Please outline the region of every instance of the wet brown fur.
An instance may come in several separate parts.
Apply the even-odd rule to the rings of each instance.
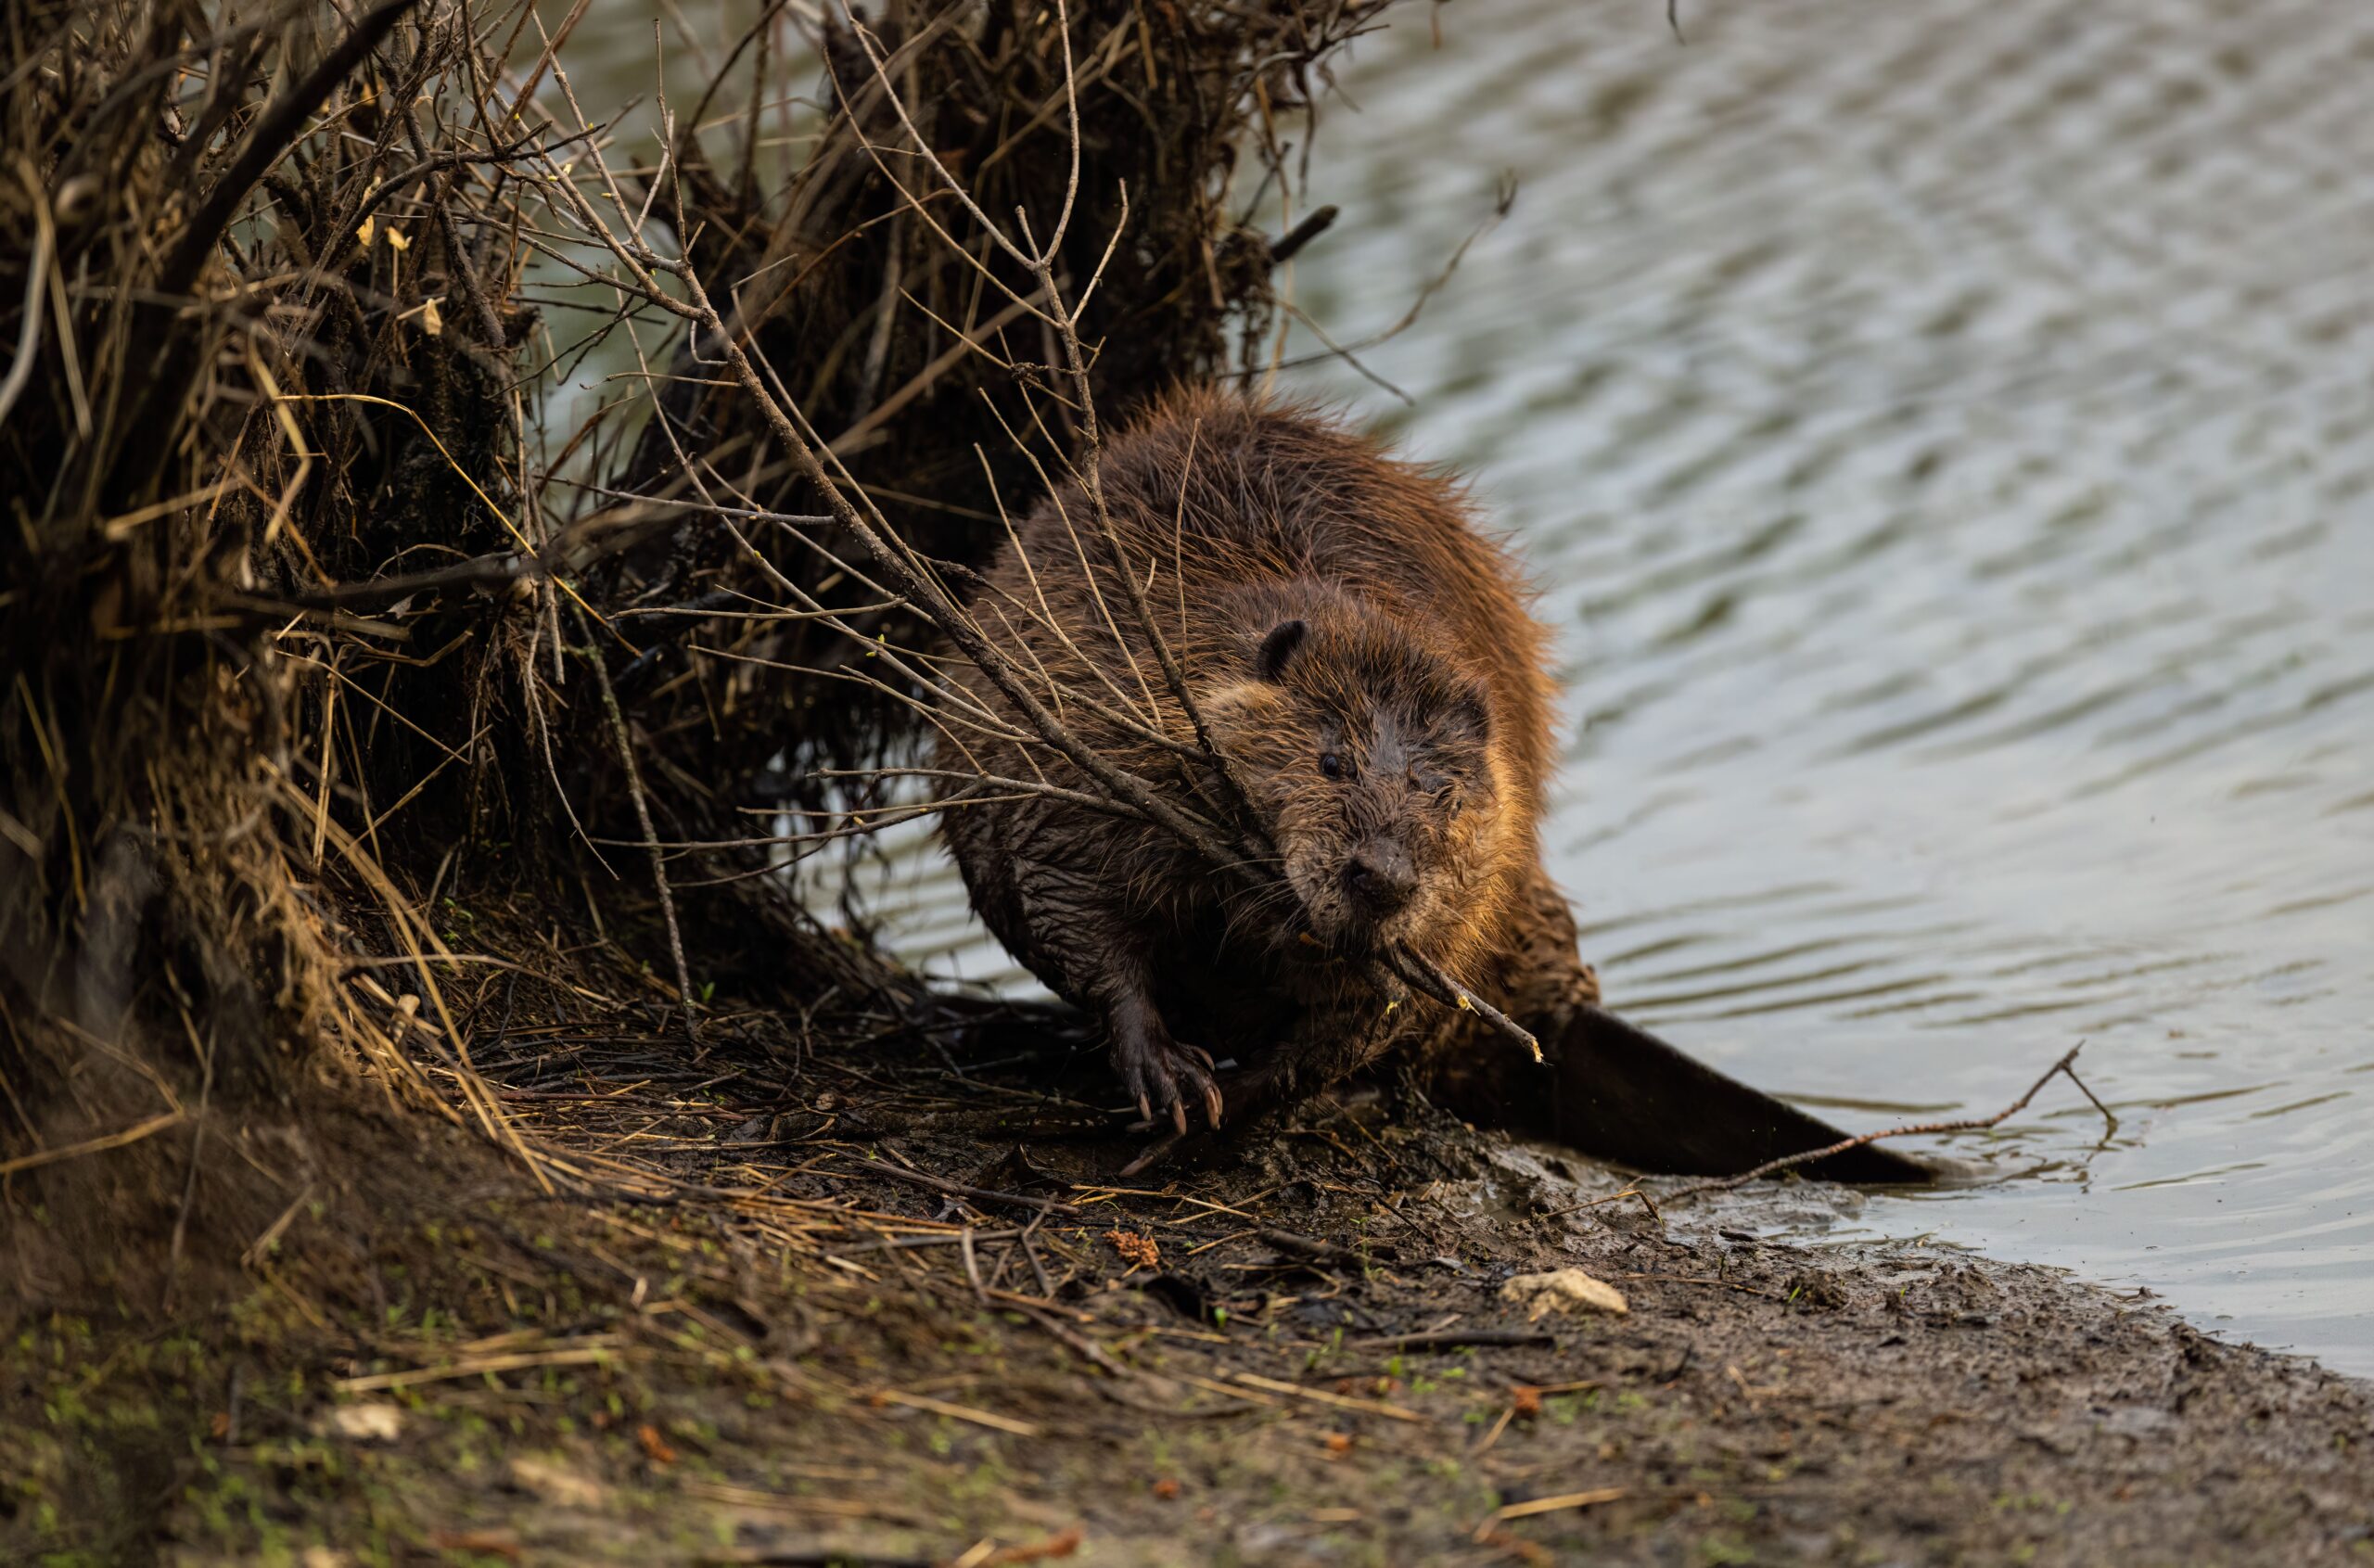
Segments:
[[[1486,995],[1540,1005],[1579,993],[1571,920],[1541,872],[1536,828],[1553,744],[1547,641],[1509,554],[1477,529],[1461,488],[1314,411],[1199,390],[1175,394],[1106,447],[1101,471],[1108,511],[1129,561],[1221,748],[1233,761],[1279,854],[1255,888],[1219,873],[1156,825],[1039,796],[962,805],[944,814],[944,831],[982,918],[1013,953],[1056,992],[1105,1018],[1123,1084],[1149,1109],[1221,1108],[1206,1052],[1233,1057],[1248,1070],[1227,1084],[1230,1104],[1310,1091],[1399,1046],[1461,1041],[1461,1019],[1396,994],[1361,958],[1387,940],[1416,950]],[[1161,733],[1187,744],[1194,735],[1132,613],[1086,492],[1071,483],[1021,523],[972,602],[985,632],[1039,682],[1077,737],[1175,798],[1219,819],[1219,788],[1207,770],[1092,708],[1159,713]],[[999,738],[957,720],[943,730],[938,767],[1093,791],[1095,786],[1052,747]],[[978,670],[960,665],[957,677],[989,709],[1027,730]],[[1407,887],[1407,902],[1383,915],[1353,887]]]

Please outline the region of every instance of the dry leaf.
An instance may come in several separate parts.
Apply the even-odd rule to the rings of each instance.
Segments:
[[[1124,1259],[1135,1265],[1155,1268],[1160,1266],[1159,1247],[1155,1239],[1150,1236],[1116,1229],[1105,1233],[1106,1238]]]

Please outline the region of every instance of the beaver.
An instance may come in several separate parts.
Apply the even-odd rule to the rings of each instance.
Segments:
[[[1164,1112],[1182,1135],[1196,1103],[1214,1126],[1247,1104],[1290,1101],[1401,1048],[1439,1049],[1474,1022],[1410,996],[1376,959],[1396,947],[1485,996],[1521,1001],[1536,1016],[1596,996],[1596,982],[1574,956],[1574,924],[1541,867],[1537,829],[1553,750],[1549,639],[1510,553],[1478,527],[1467,493],[1450,476],[1411,464],[1315,408],[1192,389],[1169,396],[1105,446],[1097,470],[1120,562],[1079,479],[1059,486],[1010,536],[969,601],[974,620],[1079,742],[1212,821],[1253,819],[1243,863],[1219,868],[1157,823],[1100,804],[1096,784],[1039,734],[979,668],[959,661],[951,672],[973,705],[944,708],[935,768],[984,780],[942,812],[942,832],[980,917],[1011,953],[1060,996],[1104,1020],[1117,1076],[1148,1120]],[[1130,572],[1193,701],[1193,715],[1175,698],[1120,572]],[[1222,1090],[1215,1051],[1244,1065]],[[1201,748],[1205,735],[1229,765],[1223,773]]]

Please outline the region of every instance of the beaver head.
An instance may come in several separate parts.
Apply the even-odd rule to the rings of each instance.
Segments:
[[[1394,942],[1445,955],[1454,934],[1484,925],[1506,860],[1507,771],[1495,752],[1489,688],[1477,677],[1422,641],[1392,615],[1338,600],[1267,621],[1247,634],[1243,672],[1206,702],[1218,743],[1235,763],[1300,903],[1308,934],[1332,951],[1362,954]]]

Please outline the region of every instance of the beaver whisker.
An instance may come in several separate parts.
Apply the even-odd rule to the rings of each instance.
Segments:
[[[1244,889],[1240,893],[1222,897],[1220,903],[1225,915],[1225,931],[1231,935],[1252,926],[1259,917],[1293,915],[1300,912],[1300,901],[1287,886]]]
[[[1283,869],[1287,863],[1283,854],[1221,862],[1215,868],[1223,871],[1244,869]]]

